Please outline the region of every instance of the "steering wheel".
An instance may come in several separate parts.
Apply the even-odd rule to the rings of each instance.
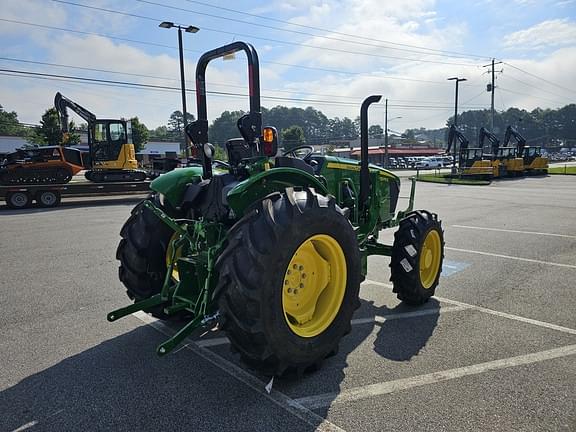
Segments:
[[[284,152],[281,156],[288,156],[305,160],[307,158],[312,154],[314,150],[313,146],[309,145],[301,145]],[[300,156],[296,153],[300,150],[305,150],[306,152],[301,156]]]

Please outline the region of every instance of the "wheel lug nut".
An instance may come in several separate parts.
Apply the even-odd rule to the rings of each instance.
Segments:
[[[300,272],[301,271],[305,268],[301,265],[299,267]]]
[[[287,270],[287,275],[290,275],[291,273],[291,271],[289,270]]]
[[[292,293],[292,288],[288,288],[287,292],[290,293]]]
[[[297,295],[298,294],[298,290],[296,289],[293,290],[294,295]]]
[[[304,288],[304,284],[302,283],[300,283],[299,287],[302,288]]]
[[[290,284],[289,283],[288,279],[287,281],[286,279],[284,283],[286,284],[284,285],[286,285]]]
[[[304,272],[301,277],[303,278],[301,279],[305,279],[306,278],[306,274]]]
[[[293,270],[294,268],[295,270],[298,268],[297,264],[294,264],[293,266]]]

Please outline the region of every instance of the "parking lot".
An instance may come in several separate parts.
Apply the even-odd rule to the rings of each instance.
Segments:
[[[83,430],[292,431],[324,430],[367,431],[399,430],[576,431],[576,181],[568,175],[498,181],[487,187],[418,183],[415,206],[439,213],[445,231],[446,251],[443,274],[436,297],[419,309],[399,304],[391,290],[387,258],[373,256],[369,261],[369,274],[361,289],[361,306],[354,318],[352,332],[342,340],[338,354],[326,360],[321,370],[301,377],[275,378],[270,395],[264,388],[271,378],[254,374],[240,363],[223,334],[214,331],[194,338],[165,358],[156,357],[155,348],[175,328],[141,313],[108,324],[105,313],[128,303],[118,276],[115,254],[120,228],[137,201],[133,198],[64,202],[62,207],[48,211],[40,209],[13,211],[0,209],[1,282],[0,349],[0,431],[70,431]],[[391,241],[394,234],[385,232],[384,239]],[[403,183],[404,195],[410,189],[407,181]]]

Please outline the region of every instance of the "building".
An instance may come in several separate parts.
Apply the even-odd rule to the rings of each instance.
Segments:
[[[428,146],[415,146],[407,147],[388,147],[388,153],[389,157],[404,157],[435,156],[444,153],[445,149],[426,147]],[[374,146],[368,148],[368,158],[370,163],[384,165],[385,149],[383,146]],[[338,157],[356,159],[360,159],[360,147],[356,147],[352,148],[338,148],[334,149],[333,154]]]

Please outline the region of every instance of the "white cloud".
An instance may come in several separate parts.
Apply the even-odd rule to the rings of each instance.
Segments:
[[[529,28],[506,35],[503,40],[503,43],[506,48],[511,48],[521,50],[532,50],[541,49],[547,47],[554,47],[566,45],[573,45],[576,40],[576,23],[567,18],[544,21]]]

